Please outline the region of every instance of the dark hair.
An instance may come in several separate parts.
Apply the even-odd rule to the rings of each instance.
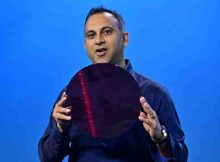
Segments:
[[[125,28],[125,24],[123,19],[121,15],[116,11],[105,8],[102,6],[98,7],[96,7],[91,9],[88,13],[85,20],[85,24],[83,25],[86,25],[87,21],[89,18],[90,17],[95,14],[100,13],[106,12],[111,14],[117,19],[118,23],[119,30],[122,32],[124,32]]]

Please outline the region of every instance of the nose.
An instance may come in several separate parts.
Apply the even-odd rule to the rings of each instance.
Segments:
[[[97,37],[95,39],[95,44],[97,45],[101,45],[106,42],[105,41],[105,40],[102,35],[97,35]]]

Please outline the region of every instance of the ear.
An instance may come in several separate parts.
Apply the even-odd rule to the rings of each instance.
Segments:
[[[124,48],[128,43],[128,32],[124,32],[123,35],[123,42]]]

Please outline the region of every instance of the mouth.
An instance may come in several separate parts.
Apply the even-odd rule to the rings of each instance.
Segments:
[[[95,53],[100,57],[104,56],[106,54],[107,50],[106,48],[98,48],[100,49],[96,49]]]

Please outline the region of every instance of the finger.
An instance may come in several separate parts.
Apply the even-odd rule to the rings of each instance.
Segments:
[[[140,102],[142,105],[144,112],[151,115],[154,115],[154,111],[147,102],[145,98],[144,97],[140,97]]]
[[[67,96],[66,92],[64,91],[62,94],[61,98]]]
[[[59,113],[66,114],[71,112],[71,106],[70,106],[66,108],[60,107],[56,107],[58,108],[54,109],[55,113]]]
[[[59,106],[63,106],[63,105],[67,98],[67,96],[65,92],[63,92],[63,93],[60,100],[58,101],[56,105]]]
[[[143,117],[144,118],[149,118],[147,116],[144,112],[140,112],[139,116]]]
[[[153,123],[147,118],[142,117],[144,116],[139,116],[139,120],[146,124],[150,127],[151,127]]]
[[[54,116],[55,119],[60,120],[71,120],[71,116],[65,115],[60,113],[56,113]]]
[[[72,107],[73,106],[67,106],[69,107],[65,107],[65,109],[70,109],[71,111]]]

